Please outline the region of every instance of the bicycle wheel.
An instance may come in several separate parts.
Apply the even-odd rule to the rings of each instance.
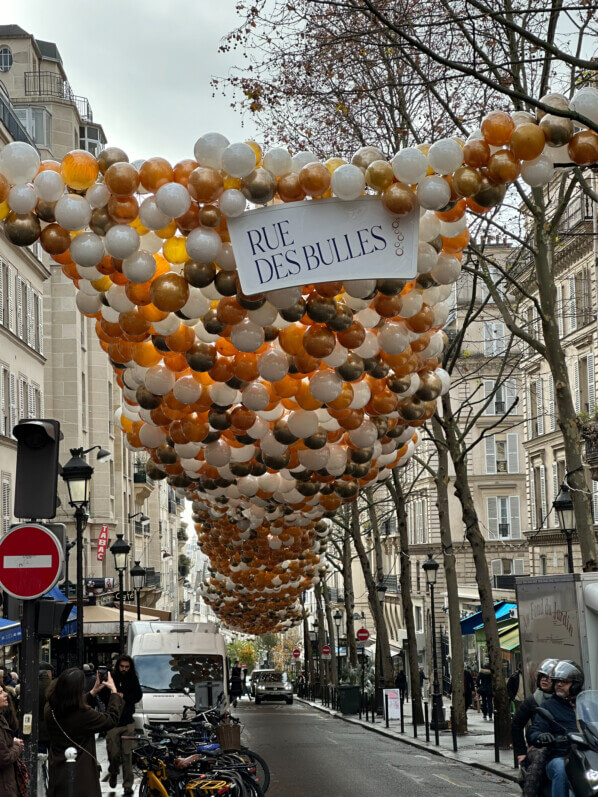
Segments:
[[[243,752],[249,756],[256,767],[256,775],[261,789],[264,794],[267,792],[270,784],[270,771],[267,762],[258,754],[254,751],[248,749]]]

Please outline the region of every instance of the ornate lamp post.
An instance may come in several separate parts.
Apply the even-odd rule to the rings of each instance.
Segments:
[[[125,649],[124,616],[124,572],[127,566],[127,558],[130,551],[130,546],[123,538],[123,534],[119,533],[115,541],[112,545],[110,549],[114,557],[115,567],[119,575],[119,584],[120,598],[119,602],[120,618],[120,653],[123,654]]]
[[[439,745],[439,728],[442,717],[442,698],[440,693],[439,684],[437,653],[437,645],[435,619],[434,590],[437,578],[437,572],[439,568],[439,563],[434,559],[432,554],[428,554],[428,559],[422,566],[425,572],[428,586],[430,590],[431,610],[432,639],[433,661],[433,705],[432,709],[433,725],[435,732],[435,744]]]
[[[141,591],[145,585],[146,570],[141,566],[139,561],[135,561],[133,568],[131,568],[130,573],[134,589],[136,593],[137,613],[137,619],[141,620],[140,603],[140,597]]]
[[[337,685],[340,685],[341,675],[340,650],[340,631],[342,616],[341,612],[337,609],[333,616],[335,624],[336,630],[337,658]]]
[[[568,556],[568,568],[570,573],[574,573],[572,542],[572,536],[575,529],[575,519],[573,502],[571,498],[568,485],[564,481],[557,497],[552,504],[558,516],[560,530],[564,533],[567,542]]]
[[[378,710],[383,710],[384,687],[383,654],[379,630],[377,636],[377,641],[379,664],[379,678],[377,702]],[[382,622],[384,622],[383,605],[387,588],[382,579],[376,586],[376,592],[380,604],[382,617]]]

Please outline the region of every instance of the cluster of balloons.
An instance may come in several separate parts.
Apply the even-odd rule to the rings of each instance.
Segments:
[[[469,238],[466,211],[481,213],[501,202],[508,184],[520,176],[530,185],[544,184],[563,157],[580,164],[598,161],[598,135],[588,130],[561,132],[569,123],[558,117],[492,111],[466,142],[453,138],[401,150],[390,161],[374,146],[360,148],[349,163],[336,156],[322,163],[311,153],[275,148],[264,153],[255,142],[230,142],[217,132],[204,135],[195,144],[193,158],[172,165],[159,156],[131,164],[122,149],[108,148],[97,157],[77,149],[61,161],[41,161],[34,148],[17,141],[0,150],[0,218],[9,241],[23,246],[38,242],[77,287],[76,304],[83,314],[96,320],[96,333],[113,366],[124,397],[116,418],[131,449],[148,451],[147,475],[167,482],[191,500],[200,544],[211,560],[211,578],[201,587],[205,598],[229,625],[253,634],[283,629],[300,621],[299,595],[319,579],[328,533],[326,518],[357,497],[362,487],[384,479],[413,455],[420,427],[434,412],[436,399],[449,389],[449,376],[438,364],[447,340],[442,328],[449,313],[449,299]],[[332,196],[351,201],[366,192],[376,194],[388,212],[398,216],[420,209],[417,273],[412,280],[371,278],[308,285],[247,296],[241,290],[226,220],[244,213],[248,203],[314,201]],[[577,112],[598,119],[598,91],[581,89],[574,99]],[[544,102],[562,102],[553,95]]]

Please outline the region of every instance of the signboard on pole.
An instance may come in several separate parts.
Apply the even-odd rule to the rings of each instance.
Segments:
[[[383,699],[385,718],[386,720],[386,707],[388,704],[388,720],[400,720],[401,716],[401,709],[400,692],[396,689],[384,689],[383,692],[387,699]]]
[[[400,217],[389,214],[377,197],[363,197],[350,201],[333,198],[278,204],[249,211],[227,221],[242,290],[247,295],[291,287],[324,282],[370,278],[413,279],[417,273],[419,210],[416,206],[410,214]]]
[[[368,630],[364,628],[360,628],[356,633],[356,637],[358,641],[364,642],[368,640],[370,635]]]
[[[301,651],[297,648],[295,649],[294,649],[292,654],[295,659],[299,659],[301,654]]]
[[[108,540],[108,526],[105,524],[103,524],[98,538],[97,547],[97,560],[102,561],[104,557],[107,546]]]
[[[325,645],[323,646],[322,647],[322,659],[327,660],[331,659],[331,649],[329,645]]]
[[[63,566],[63,549],[57,537],[46,527],[33,523],[15,525],[0,541],[0,587],[11,596],[23,600],[32,600],[46,594],[58,581]]]

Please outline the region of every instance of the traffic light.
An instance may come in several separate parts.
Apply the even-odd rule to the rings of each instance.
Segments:
[[[62,437],[59,421],[51,419],[26,419],[20,420],[13,430],[13,434],[18,442],[14,510],[14,515],[19,518],[37,519],[42,518],[52,518],[56,515],[59,442]]]
[[[43,638],[48,638],[60,635],[64,626],[67,622],[73,607],[73,603],[46,599],[41,599],[37,601],[36,610],[36,631],[39,636]]]

